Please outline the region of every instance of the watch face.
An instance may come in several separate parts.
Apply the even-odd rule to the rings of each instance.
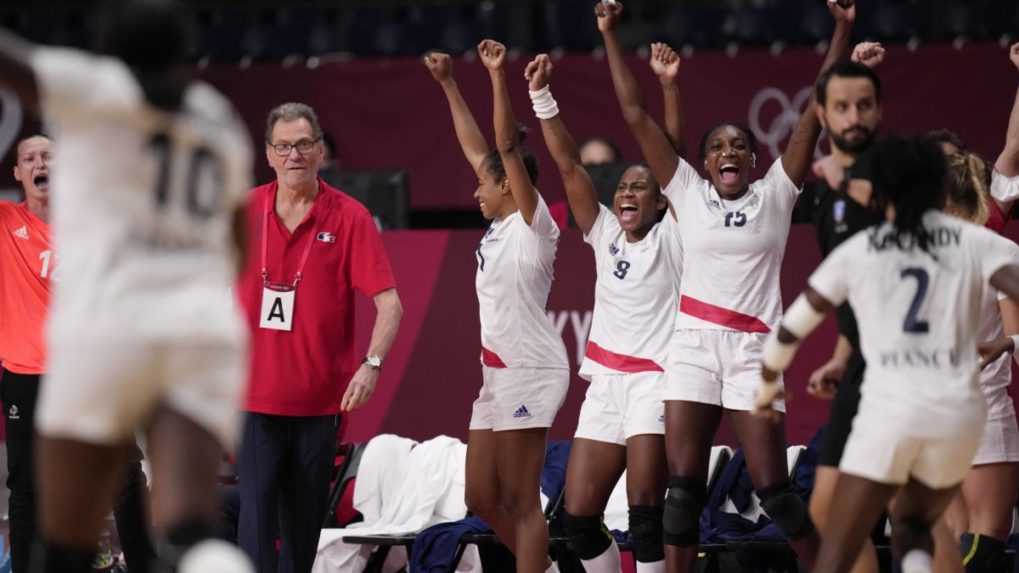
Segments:
[[[369,356],[365,358],[365,363],[373,367],[378,368],[381,366],[381,359],[376,356]]]

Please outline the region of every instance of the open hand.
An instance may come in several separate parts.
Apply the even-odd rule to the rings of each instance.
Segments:
[[[978,345],[978,352],[981,357],[980,367],[982,369],[995,361],[1001,356],[1007,353],[1011,353],[1015,351],[1014,343],[1010,337],[1001,337],[994,340],[982,343]]]
[[[845,364],[837,361],[829,361],[812,373],[808,380],[807,392],[816,398],[829,400],[834,398],[838,385],[842,378],[845,372]]]
[[[358,408],[367,403],[374,391],[379,375],[379,371],[366,364],[362,364],[357,371],[349,383],[345,391],[341,401],[341,412],[348,412]]]

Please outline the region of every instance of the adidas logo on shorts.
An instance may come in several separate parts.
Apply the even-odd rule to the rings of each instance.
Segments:
[[[521,405],[513,414],[513,418],[524,418],[531,417],[531,414],[525,405]]]
[[[24,225],[12,232],[13,235],[18,238],[24,240],[29,240],[29,234],[27,228],[28,227]]]

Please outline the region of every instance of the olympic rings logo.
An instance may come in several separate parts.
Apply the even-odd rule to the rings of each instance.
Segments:
[[[812,94],[812,87],[807,86],[799,90],[791,100],[787,96],[782,90],[774,87],[767,87],[760,90],[755,94],[750,104],[748,120],[749,127],[759,143],[765,145],[771,153],[773,160],[781,155],[780,144],[790,135],[798,122],[802,111],[808,103]],[[779,110],[765,128],[762,115],[766,105],[773,101],[778,104]]]

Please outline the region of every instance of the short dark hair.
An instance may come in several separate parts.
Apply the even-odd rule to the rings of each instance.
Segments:
[[[878,75],[870,68],[860,63],[851,61],[844,61],[835,64],[823,73],[817,80],[815,86],[815,95],[817,104],[823,107],[826,105],[828,84],[833,77],[848,78],[864,78],[870,80],[875,90],[875,98],[879,104],[881,100],[881,81]]]
[[[316,113],[312,107],[304,103],[292,102],[287,102],[272,109],[268,115],[265,139],[266,143],[272,144],[272,134],[275,124],[280,121],[294,121],[302,118],[308,121],[311,126],[314,138],[319,139],[323,137],[323,132]]]
[[[194,46],[194,25],[185,8],[173,0],[108,0],[98,14],[97,39],[97,51],[113,56],[121,60],[129,67],[139,72],[155,74],[187,62]]]
[[[707,145],[712,134],[725,127],[731,127],[742,132],[752,153],[757,153],[757,141],[752,131],[748,128],[741,124],[730,122],[722,122],[707,130],[702,136],[699,146],[700,158],[702,161],[706,158],[707,152]]]

